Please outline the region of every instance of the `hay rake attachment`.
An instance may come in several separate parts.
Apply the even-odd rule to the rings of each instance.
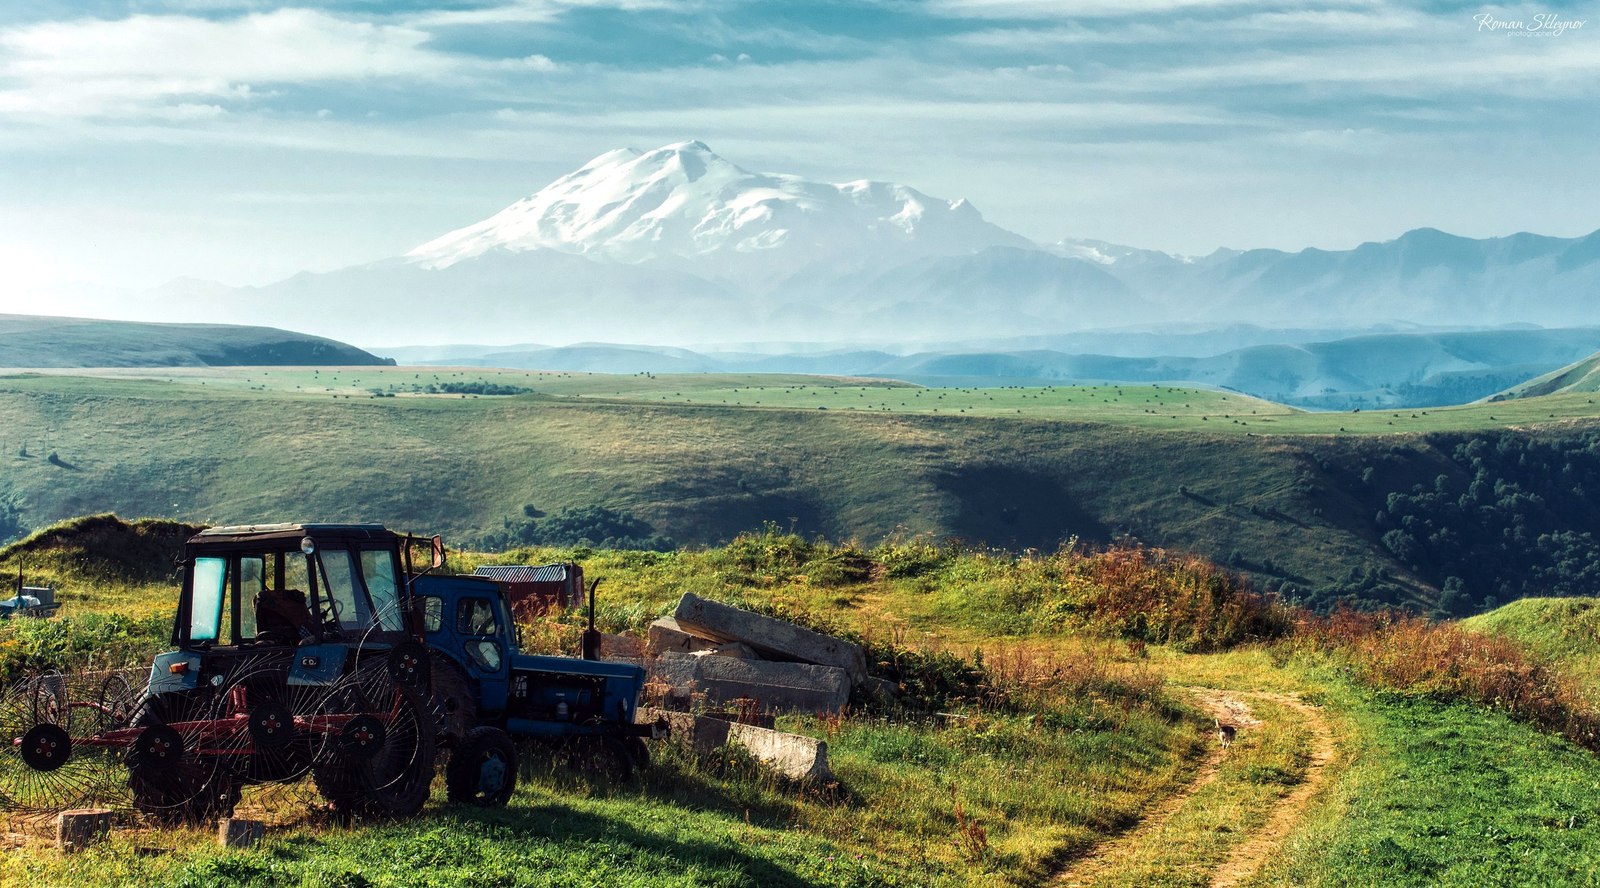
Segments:
[[[292,668],[305,649],[290,648],[247,655],[180,692],[146,694],[148,674],[142,670],[76,674],[44,673],[15,683],[0,698],[0,806],[14,821],[46,821],[65,809],[93,806],[136,812],[162,824],[197,822],[231,814],[240,803],[257,819],[287,821],[326,811],[355,816],[390,816],[415,812],[426,798],[434,761],[432,716],[416,690],[394,678],[381,657],[321,681],[297,680]]]

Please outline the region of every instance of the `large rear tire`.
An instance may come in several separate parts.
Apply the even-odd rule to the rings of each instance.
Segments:
[[[476,724],[477,708],[468,677],[458,664],[443,654],[434,651],[431,655],[431,701],[444,720],[440,741],[449,744],[460,744]]]
[[[172,744],[162,743],[159,752],[137,738],[127,751],[128,783],[135,809],[158,824],[171,826],[203,823],[230,815],[239,798],[239,788],[216,757],[197,755],[199,731],[180,733],[167,727],[168,722],[192,722],[203,717],[208,708],[190,695],[163,695],[146,698],[131,720],[133,727],[143,728],[145,732],[163,731]]]

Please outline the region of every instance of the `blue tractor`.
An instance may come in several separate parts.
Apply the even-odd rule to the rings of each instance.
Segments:
[[[445,715],[441,743],[452,750],[445,777],[450,800],[487,806],[504,805],[514,791],[517,769],[517,740],[536,741],[567,762],[623,780],[649,761],[643,738],[663,732],[660,725],[635,725],[635,715],[645,679],[644,668],[627,663],[521,653],[505,585],[477,576],[419,576],[412,586],[430,656],[431,684],[437,708]],[[591,627],[586,636],[585,653],[594,654],[591,591]]]

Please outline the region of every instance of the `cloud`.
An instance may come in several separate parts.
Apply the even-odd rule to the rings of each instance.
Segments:
[[[218,21],[195,17],[138,15],[115,21],[87,19],[29,25],[0,32],[0,113],[79,117],[128,117],[166,108],[249,100],[261,87],[398,78],[414,80],[440,76],[456,68],[456,59],[426,48],[430,33],[413,27],[350,20],[307,9],[282,9]]]

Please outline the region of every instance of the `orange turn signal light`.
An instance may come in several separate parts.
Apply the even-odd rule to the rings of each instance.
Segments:
[[[170,664],[169,668],[169,672],[174,674],[183,673],[188,670],[189,664],[186,660]]]

